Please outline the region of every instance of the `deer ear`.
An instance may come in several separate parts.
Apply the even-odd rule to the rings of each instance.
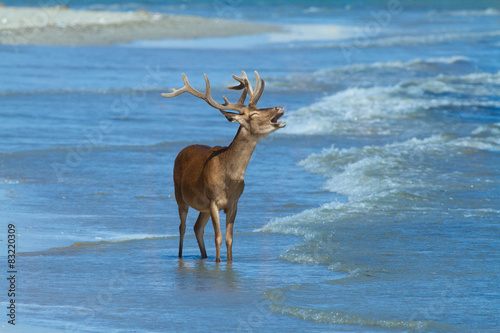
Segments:
[[[238,121],[240,118],[240,114],[236,113],[228,112],[221,110],[219,111],[226,117],[229,122],[240,122]]]

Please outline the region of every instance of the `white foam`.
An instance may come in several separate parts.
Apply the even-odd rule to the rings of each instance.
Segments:
[[[490,31],[470,32],[446,32],[424,33],[419,32],[412,35],[399,35],[387,37],[358,39],[354,41],[317,45],[317,47],[340,47],[347,52],[355,52],[367,47],[381,47],[404,46],[433,45],[433,44],[453,42],[453,41],[469,39],[480,39],[496,37],[500,36],[500,30],[488,30]]]
[[[102,238],[98,236],[94,238],[98,241],[121,242],[134,241],[138,241],[152,239],[158,239],[170,237],[177,237],[177,234],[162,234],[164,235],[158,234],[121,234],[105,233]]]
[[[378,327],[396,329],[406,329],[414,331],[420,331],[435,323],[427,321],[416,321],[392,319],[374,319],[357,315],[345,313],[341,311],[323,310],[301,307],[293,305],[288,305],[275,303],[270,308],[272,312],[285,314],[305,320],[310,320],[321,323],[327,323],[337,325],[358,325],[364,327]]]
[[[479,126],[474,130],[473,130],[471,134],[476,136],[479,135],[493,136],[500,137],[500,122],[492,124]]]
[[[449,16],[464,17],[479,16],[477,17],[492,16],[500,16],[500,11],[496,9],[492,8],[486,8],[488,9],[480,10],[468,10],[450,11],[446,11],[438,14],[442,16]]]
[[[124,235],[116,236],[109,238],[113,241],[118,241],[139,240],[154,239],[161,238],[172,237],[176,237],[179,235],[175,234],[165,234],[161,235],[149,234],[127,234],[129,235]]]
[[[350,34],[348,28],[329,24],[297,24],[295,25],[285,25],[282,32],[271,33],[267,35],[266,40],[270,43],[282,43],[301,42],[324,41],[332,41],[347,38]]]
[[[319,173],[329,178],[324,187],[330,191],[349,196],[349,203],[358,202],[369,202],[374,198],[397,192],[411,192],[423,185],[416,180],[421,179],[419,165],[412,166],[410,162],[420,159],[420,155],[438,150],[447,140],[442,136],[433,136],[425,139],[418,139],[414,138],[400,143],[395,143],[382,146],[367,146],[360,148],[339,149],[334,146],[317,154],[313,154],[298,164],[311,172]]]
[[[20,182],[19,180],[15,180],[3,178],[0,178],[0,184],[19,184]]]
[[[463,76],[459,78],[465,82],[470,83],[476,83],[484,85],[485,84],[489,84],[500,85],[500,71],[496,73],[473,73],[466,75]],[[448,77],[447,79],[452,80],[456,80],[457,78],[452,77]],[[500,93],[497,89],[496,94],[498,96],[500,96]]]
[[[331,211],[341,209],[345,204],[338,202],[332,202],[323,205],[319,208],[309,209],[295,215],[275,219],[256,231],[257,232],[268,232],[286,234],[306,237],[306,239],[314,237],[319,231],[314,227],[315,223],[322,223],[322,216],[329,215]]]
[[[469,62],[473,61],[470,58],[462,56],[458,56],[454,55],[456,56],[434,58],[422,59],[418,58],[410,61],[407,63],[408,65],[421,64],[430,64],[434,63],[441,64],[452,64],[464,62]]]
[[[366,200],[367,198],[385,194],[405,187],[390,177],[390,173],[386,170],[399,167],[395,161],[387,160],[380,156],[366,157],[350,164],[345,167],[343,172],[332,176],[326,183],[324,187],[332,192],[348,195],[350,201],[357,201]]]
[[[447,76],[441,75],[427,79],[403,82],[394,86],[361,88],[357,87],[347,89],[326,97],[313,104],[288,113],[286,117],[287,125],[286,132],[292,134],[312,135],[323,134],[336,134],[341,135],[354,133],[383,135],[391,133],[392,126],[388,120],[395,120],[413,118],[423,111],[436,108],[450,108],[487,107],[500,108],[500,101],[484,99],[483,96],[500,96],[500,90],[498,86],[500,82],[500,72],[495,74],[485,73],[475,73],[462,76]],[[453,94],[469,95],[467,99],[462,96],[453,96]]]
[[[466,148],[477,150],[492,151],[500,152],[500,135],[495,137],[479,138],[468,137],[462,138],[456,140],[456,146]]]
[[[286,132],[293,134],[327,134],[331,133],[340,134],[354,133],[377,134],[382,135],[390,133],[387,125],[380,122],[387,119],[403,119],[420,110],[449,105],[452,103],[447,99],[429,99],[424,97],[422,86],[405,87],[397,86],[393,87],[350,88],[326,97],[311,105],[288,113],[286,118],[287,124]],[[435,84],[432,88],[444,91],[446,87]],[[402,92],[406,92],[413,96],[406,95]]]
[[[388,62],[378,62],[367,64],[353,64],[341,67],[337,67],[319,70],[314,73],[315,76],[320,75],[329,75],[336,74],[339,72],[347,72],[351,74],[354,72],[360,72],[371,71],[374,69],[382,69],[413,70],[423,67],[421,66],[444,65],[452,65],[464,63],[472,63],[472,59],[463,56],[455,55],[454,56],[423,59],[418,58],[405,62],[400,61]]]
[[[298,164],[313,173],[321,174],[327,179],[324,185],[324,189],[348,196],[348,202],[332,202],[313,209],[306,210],[296,215],[279,218],[272,221],[258,231],[271,232],[301,236],[306,240],[321,236],[324,224],[331,225],[349,218],[381,207],[387,204],[404,207],[408,204],[407,198],[412,198],[431,195],[437,191],[443,191],[451,185],[445,174],[442,179],[433,175],[440,172],[434,169],[434,165],[427,160],[430,155],[434,159],[446,159],[468,153],[465,149],[500,151],[500,123],[476,129],[471,136],[457,138],[445,135],[436,135],[423,139],[415,138],[382,146],[366,146],[359,148],[340,149],[333,146],[319,153],[311,155]],[[286,254],[285,260],[305,262],[316,262],[315,252],[291,252]]]
[[[312,6],[302,11],[306,14],[315,13],[321,13],[323,9],[323,8]]]
[[[244,35],[236,36],[216,37],[189,39],[172,39],[150,40],[143,40],[135,41],[131,43],[123,44],[124,47],[159,48],[198,49],[241,49],[256,48],[271,44],[286,44],[298,42],[330,42],[344,39],[350,36],[348,28],[335,25],[317,24],[297,24],[293,25],[280,25],[281,31],[275,32]]]

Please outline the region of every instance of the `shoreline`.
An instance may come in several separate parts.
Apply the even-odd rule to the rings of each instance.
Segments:
[[[179,39],[188,39],[256,34],[280,31],[278,27],[271,25],[221,19],[213,19],[193,16],[175,15],[160,13],[154,13],[143,10],[127,12],[119,12],[88,10],[73,10],[64,6],[48,7],[8,7],[0,5],[0,45],[33,45],[56,46],[101,46],[127,43],[138,40]]]

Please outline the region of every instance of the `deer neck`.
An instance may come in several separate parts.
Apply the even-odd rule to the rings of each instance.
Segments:
[[[230,179],[239,181],[243,181],[247,167],[257,144],[259,142],[260,138],[253,135],[246,129],[244,127],[240,126],[236,135],[226,152],[226,170]]]

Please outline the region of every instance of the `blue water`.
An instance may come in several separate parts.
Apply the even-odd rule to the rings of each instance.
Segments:
[[[70,332],[173,332],[177,331],[246,332],[495,332],[500,326],[500,228],[500,5],[494,1],[403,1],[389,13],[388,1],[272,1],[266,2],[72,1],[67,4],[73,8],[123,11],[136,9],[273,23],[284,31],[270,34],[191,40],[140,41],[105,47],[43,47],[0,45],[0,143],[1,261],[6,263],[7,224],[15,224],[18,256],[17,323]],[[189,214],[183,260],[177,259],[178,219],[172,180],[173,161],[180,150],[189,144],[228,145],[238,127],[227,122],[217,111],[189,95],[166,100],[159,95],[182,85],[181,73],[186,73],[194,87],[203,88],[203,72],[208,74],[216,100],[239,98],[225,88],[241,70],[256,71],[267,81],[259,106],[285,106],[287,127],[260,141],[249,166],[236,220],[232,264],[226,264],[224,248],[221,264],[216,264],[211,224],[206,227],[207,260],[201,260],[192,228],[196,213]],[[1,308],[7,307],[6,264],[0,264]],[[11,1],[15,5],[39,5],[39,1]],[[0,327],[9,329],[3,309]]]

